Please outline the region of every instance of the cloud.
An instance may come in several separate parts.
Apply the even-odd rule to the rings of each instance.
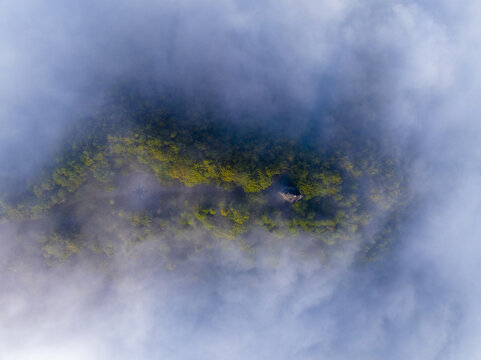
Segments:
[[[0,359],[248,359],[475,359],[478,355],[481,324],[477,274],[481,270],[479,237],[481,165],[479,109],[479,6],[469,0],[454,8],[449,2],[339,1],[204,1],[85,1],[80,4],[31,0],[0,4],[0,157],[2,181],[13,181],[38,168],[59,149],[68,126],[89,116],[101,92],[117,81],[132,78],[161,87],[175,87],[194,97],[213,97],[232,112],[248,107],[271,115],[288,104],[303,117],[331,111],[371,119],[375,136],[386,136],[409,166],[412,215],[401,230],[400,240],[384,258],[372,264],[358,264],[349,257],[329,265],[305,256],[310,240],[299,238],[295,244],[278,243],[265,233],[255,234],[266,244],[254,254],[244,254],[228,243],[196,256],[172,271],[166,270],[165,263],[149,256],[149,248],[140,248],[135,260],[115,259],[108,271],[93,270],[88,262],[47,268],[36,260],[21,256],[37,235],[4,223],[0,229],[2,273],[6,274],[0,289]]]

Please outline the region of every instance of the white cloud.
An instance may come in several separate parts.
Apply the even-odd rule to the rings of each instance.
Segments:
[[[127,75],[147,64],[161,79],[195,90],[208,80],[230,106],[266,104],[279,105],[274,95],[282,95],[309,108],[324,103],[336,104],[348,99],[368,98],[380,106],[366,111],[397,133],[392,139],[402,143],[411,165],[411,193],[415,201],[410,222],[405,226],[399,246],[383,260],[371,265],[342,263],[329,268],[311,259],[300,261],[294,244],[259,252],[251,258],[229,248],[198,256],[172,273],[147,263],[117,264],[114,278],[82,267],[47,269],[27,259],[16,269],[0,268],[5,275],[0,294],[0,359],[274,359],[473,359],[478,356],[481,325],[479,298],[481,291],[477,276],[481,269],[480,247],[481,124],[479,120],[479,6],[468,0],[455,10],[448,2],[321,1],[239,2],[89,2],[74,6],[59,2],[44,3],[33,0],[0,5],[0,52],[0,99],[2,119],[0,123],[0,160],[6,170],[17,167],[10,163],[12,149],[25,153],[22,164],[28,167],[43,156],[31,157],[41,144],[54,147],[62,133],[66,115],[77,109],[68,122],[89,112],[78,104],[90,98],[89,87],[102,73],[101,83]],[[11,231],[3,224],[1,264],[21,251]]]

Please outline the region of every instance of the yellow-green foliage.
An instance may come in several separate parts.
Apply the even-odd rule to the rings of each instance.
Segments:
[[[342,179],[340,175],[337,171],[330,170],[318,171],[310,171],[306,169],[298,168],[295,174],[298,189],[303,194],[306,199],[310,199],[314,197],[325,196],[332,196],[338,194],[341,190]]]
[[[51,261],[63,261],[65,260],[74,254],[77,254],[81,252],[81,245],[79,239],[75,237],[68,237],[62,236],[56,233],[53,233],[43,239],[43,253],[44,257]]]
[[[133,216],[132,215],[131,221],[131,225],[135,227],[145,227],[149,226],[152,222],[152,215],[147,212],[144,211],[140,213]]]
[[[58,185],[66,189],[71,192],[77,189],[85,180],[86,171],[85,166],[82,166],[82,164],[71,161],[66,164],[66,165],[55,170],[52,176],[53,181]]]
[[[26,196],[10,202],[4,201],[0,209],[2,217],[22,221],[41,216],[49,211],[60,212],[75,204],[89,202],[93,210],[105,205],[115,219],[128,229],[117,241],[141,241],[163,232],[174,239],[182,239],[184,234],[192,229],[218,237],[232,239],[258,225],[280,236],[306,232],[330,245],[358,236],[373,219],[372,211],[391,212],[399,202],[404,184],[399,162],[394,159],[379,156],[377,145],[371,142],[357,143],[356,134],[328,150],[317,142],[313,145],[302,137],[296,140],[273,130],[263,131],[259,128],[243,128],[210,119],[202,115],[192,116],[164,115],[169,112],[145,109],[142,103],[134,103],[136,111],[122,106],[104,114],[90,124],[93,130],[84,138],[72,142],[72,148],[59,158],[57,167],[44,171],[47,175],[35,184]],[[208,186],[209,194],[185,203],[174,198],[171,202],[162,202],[162,211],[146,210],[133,214],[113,198],[123,191],[102,194],[103,205],[92,200],[92,189],[114,190],[122,175],[139,170],[152,173],[162,185]],[[83,243],[76,236],[62,237],[55,233],[45,240],[44,253],[47,258],[66,258],[80,251]],[[269,189],[274,184],[296,187],[304,197],[293,205],[274,201]],[[86,248],[97,253],[112,253],[106,247],[92,240]],[[111,220],[107,217],[98,220],[98,226],[108,233]],[[90,200],[81,199],[84,193],[90,194]],[[175,243],[164,246],[175,249]],[[246,242],[245,251],[250,251]]]
[[[238,224],[242,225],[246,223],[249,219],[250,217],[249,213],[245,210],[238,210],[234,208],[230,207],[230,208],[221,210],[221,215],[228,218]]]

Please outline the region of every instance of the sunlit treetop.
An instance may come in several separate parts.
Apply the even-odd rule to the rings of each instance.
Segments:
[[[379,144],[358,137],[358,132],[347,132],[327,146],[314,135],[309,127],[295,131],[281,127],[249,124],[217,117],[202,107],[194,112],[188,104],[167,105],[165,100],[154,101],[133,93],[122,91],[101,106],[97,114],[74,129],[65,149],[58,157],[56,165],[30,181],[32,185],[19,195],[4,194],[1,209],[1,218],[23,222],[29,226],[48,221],[47,230],[39,234],[46,259],[57,260],[87,252],[108,256],[124,245],[147,241],[165,241],[170,251],[193,237],[215,239],[239,239],[247,249],[253,246],[244,243],[253,229],[262,229],[282,238],[305,234],[318,240],[320,248],[342,247],[355,241],[364,244],[364,253],[373,254],[386,243],[395,225],[402,198],[404,179],[401,165],[397,159],[383,155]],[[373,222],[381,216],[387,225],[379,229]],[[81,226],[87,217],[89,222],[88,232]],[[200,249],[205,245],[198,239],[195,248]]]

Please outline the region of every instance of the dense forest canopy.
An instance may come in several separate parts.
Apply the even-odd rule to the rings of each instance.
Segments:
[[[319,254],[332,249],[341,249],[354,243],[361,247],[363,256],[372,257],[389,243],[403,204],[404,177],[401,162],[393,156],[382,155],[381,145],[369,137],[359,135],[364,125],[361,121],[349,131],[342,129],[332,135],[337,139],[326,144],[322,139],[322,129],[304,127],[299,130],[283,126],[280,118],[277,126],[264,127],[251,122],[225,121],[219,111],[187,101],[174,103],[164,96],[146,96],[137,90],[123,86],[102,103],[95,115],[73,129],[64,149],[58,156],[55,166],[45,168],[41,175],[28,180],[24,189],[14,194],[5,194],[1,203],[1,218],[25,223],[26,227],[41,229],[38,234],[44,256],[51,262],[60,261],[85,252],[107,257],[122,248],[146,241],[157,241],[162,250],[184,256],[185,249],[200,251],[214,241],[236,240],[247,251],[255,251],[255,240],[245,234],[262,229],[280,238],[303,234],[314,240]],[[285,187],[295,188],[303,198],[293,204],[283,200],[278,194]],[[81,228],[87,218],[89,230]]]

